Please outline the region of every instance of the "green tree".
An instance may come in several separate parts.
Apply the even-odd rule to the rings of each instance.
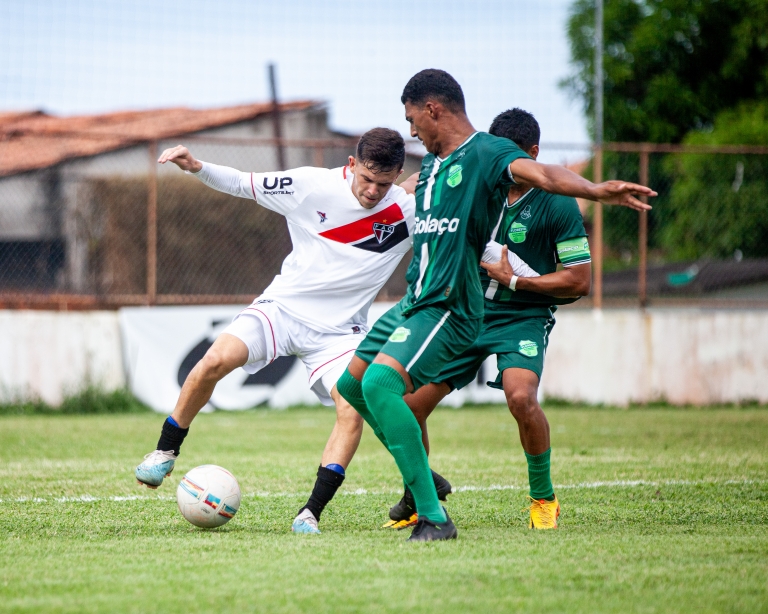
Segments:
[[[686,259],[703,257],[730,257],[737,249],[748,257],[768,257],[768,155],[731,155],[685,154],[666,157],[664,164],[666,172],[676,177],[667,206],[669,213],[661,233],[661,242],[671,256]],[[746,102],[733,109],[721,112],[716,118],[712,132],[692,132],[683,141],[692,144],[741,144],[768,145],[768,102]]]
[[[746,100],[768,99],[768,2],[764,0],[605,0],[604,17],[604,61],[605,141],[680,142],[689,131],[710,128],[717,114]],[[561,84],[582,101],[590,123],[593,115],[594,0],[576,0],[572,6],[568,27],[573,74]]]

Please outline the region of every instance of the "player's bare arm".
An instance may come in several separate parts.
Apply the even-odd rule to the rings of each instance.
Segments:
[[[416,193],[415,192],[416,185],[418,181],[419,174],[418,172],[413,174],[400,184],[400,187],[404,189],[407,193],[412,195]]]
[[[203,169],[202,162],[193,157],[191,153],[183,144],[177,146],[164,150],[158,159],[158,163],[163,164],[171,162],[177,165],[181,170],[196,173]]]
[[[506,245],[502,247],[502,258],[496,263],[480,262],[491,278],[508,287],[512,287],[515,276],[514,290],[526,290],[560,298],[571,298],[585,296],[589,293],[591,286],[591,265],[587,263],[575,265],[556,272],[536,277],[516,277],[508,258],[508,249]]]
[[[608,204],[625,206],[640,211],[652,208],[638,199],[635,195],[651,197],[657,196],[656,192],[645,186],[638,184],[616,180],[606,181],[599,184],[595,184],[562,166],[543,164],[533,160],[520,158],[510,164],[509,169],[516,182],[538,188],[551,193],[560,194]]]

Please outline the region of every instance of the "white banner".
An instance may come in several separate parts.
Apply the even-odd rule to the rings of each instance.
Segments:
[[[199,361],[216,338],[244,306],[190,306],[186,307],[159,307],[125,308],[120,310],[120,324],[123,340],[123,351],[130,389],[141,401],[159,412],[169,413],[173,410],[183,383],[194,365]],[[262,405],[276,408],[283,408],[295,405],[319,405],[319,401],[309,389],[306,369],[299,359],[292,357],[280,358],[258,373],[251,376],[239,368],[219,382],[206,409],[240,410]],[[496,362],[493,356],[484,365],[474,383],[446,397],[445,404],[458,407],[466,402],[485,403],[504,403],[504,393],[484,386],[484,381],[496,377]],[[369,315],[371,325],[390,307],[392,303],[373,303]]]

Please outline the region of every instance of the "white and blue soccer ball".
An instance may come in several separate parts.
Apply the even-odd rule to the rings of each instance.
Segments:
[[[233,518],[239,508],[241,500],[240,488],[236,479],[230,472],[220,466],[212,465],[202,465],[191,470],[183,477],[178,486],[176,496],[179,509],[184,518],[193,525],[204,528],[215,528],[223,525]]]

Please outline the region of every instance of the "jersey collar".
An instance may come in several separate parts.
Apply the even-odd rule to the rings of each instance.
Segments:
[[[441,165],[444,161],[449,159],[456,154],[459,150],[470,142],[480,131],[475,131],[463,142],[446,158],[440,158],[439,156],[435,156],[435,157]]]
[[[510,205],[509,200],[508,192],[505,196],[505,206],[509,209],[515,208],[531,194],[534,190],[534,188],[530,188],[517,200]]]

